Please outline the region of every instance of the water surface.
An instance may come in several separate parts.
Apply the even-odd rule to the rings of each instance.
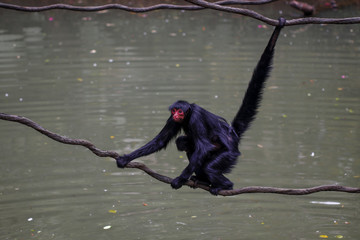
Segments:
[[[88,139],[98,147],[128,153],[145,143],[159,132],[169,115],[167,107],[180,98],[198,104],[230,121],[238,108],[252,71],[273,29],[251,19],[211,11],[201,12],[160,11],[144,14],[134,14],[118,11],[87,13],[56,11],[29,14],[0,9],[0,111],[29,117],[49,130],[71,137]],[[64,145],[53,141],[33,130],[16,123],[0,121],[0,147],[1,157],[0,180],[0,233],[3,239],[271,239],[318,239],[325,236],[329,238],[358,239],[360,222],[359,195],[331,192],[319,193],[306,196],[289,196],[265,194],[250,194],[231,197],[214,197],[206,192],[185,187],[176,191],[138,170],[118,169],[112,159],[98,158],[84,148]],[[336,184],[359,187],[360,172],[359,131],[360,72],[359,67],[360,48],[359,27],[354,25],[310,25],[285,28],[278,42],[273,71],[265,90],[263,102],[258,117],[244,138],[240,147],[242,154],[238,165],[229,176],[237,188],[251,185],[301,188],[327,184]],[[186,165],[186,156],[171,145],[167,150],[139,159],[157,172],[175,178]],[[333,16],[351,16],[359,10],[347,9],[327,14]]]

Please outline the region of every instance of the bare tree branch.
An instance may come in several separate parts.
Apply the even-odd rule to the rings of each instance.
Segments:
[[[230,196],[247,193],[270,193],[290,195],[304,195],[324,191],[335,191],[351,193],[360,193],[360,188],[347,187],[336,185],[326,185],[301,189],[278,188],[272,187],[251,186],[232,190],[223,190],[219,192],[219,195],[226,196]],[[98,149],[89,141],[82,139],[72,139],[49,131],[30,119],[20,116],[0,113],[0,119],[10,121],[17,122],[32,128],[50,138],[61,143],[73,145],[79,145],[87,148],[99,157],[107,157],[116,158],[120,155],[113,151],[106,151]],[[144,164],[136,162],[130,162],[125,168],[136,168],[143,171],[152,177],[164,183],[170,184],[173,179],[169,177],[159,174],[149,168]],[[210,186],[198,184],[190,180],[184,184],[193,188],[200,188],[207,191],[210,191]]]
[[[120,155],[115,152],[111,151],[104,151],[97,148],[90,142],[86,140],[82,139],[73,139],[63,136],[57,134],[49,131],[41,126],[35,122],[25,117],[15,115],[11,115],[3,113],[0,113],[0,119],[17,122],[23,124],[32,128],[36,130],[50,138],[54,140],[65,144],[76,145],[80,145],[85,147],[92,151],[95,154],[100,157],[110,157],[114,158],[119,157],[119,156]]]
[[[315,11],[315,10],[314,6],[304,2],[293,0],[291,0],[289,3],[290,6],[298,10],[303,12],[305,16],[309,16],[313,14]]]
[[[56,4],[38,7],[22,6],[4,3],[0,3],[0,8],[3,8],[21,11],[36,12],[57,9],[62,9],[76,11],[99,11],[107,9],[118,9],[131,12],[139,13],[162,9],[185,10],[201,10],[205,8],[242,15],[254,18],[270,25],[276,26],[278,24],[278,20],[269,18],[252,10],[241,8],[230,7],[224,5],[235,5],[239,4],[244,5],[256,5],[268,3],[276,1],[276,0],[243,1],[239,0],[225,0],[212,3],[202,0],[184,0],[194,5],[183,5],[163,4],[159,4],[146,7],[131,7],[119,4],[110,4],[99,6],[78,6],[63,4]],[[360,24],[360,17],[338,18],[318,18],[312,17],[310,18],[302,18],[287,20],[286,26],[305,24]]]
[[[222,6],[215,3],[211,3],[203,0],[185,0],[185,1],[207,8],[227,12],[232,13],[239,14],[257,19],[266,23],[270,25],[276,26],[278,24],[278,20],[268,18],[252,10],[247,9],[230,7],[226,6]],[[318,18],[312,17],[310,18],[302,18],[287,20],[285,26],[297,25],[304,24],[356,24],[360,23],[360,17],[342,18],[332,19],[334,18]]]
[[[163,4],[157,4],[146,7],[132,7],[120,4],[109,4],[98,6],[78,6],[66,4],[54,4],[43,6],[37,7],[14,5],[15,4],[0,3],[0,7],[2,8],[20,11],[31,12],[38,12],[56,9],[61,9],[75,11],[100,11],[110,9],[118,9],[138,13],[147,12],[161,9],[184,10],[203,10],[204,7],[196,5],[185,5]],[[231,0],[221,0],[223,1],[218,1],[213,4],[222,5],[259,5],[274,2],[279,0],[265,0],[253,1]]]

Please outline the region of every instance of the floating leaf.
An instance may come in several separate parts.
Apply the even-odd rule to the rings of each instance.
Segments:
[[[114,210],[112,209],[107,212],[112,213],[114,214],[117,213],[117,210]]]
[[[326,235],[321,235],[318,237],[323,238],[328,238],[328,236]]]
[[[345,237],[342,235],[336,235],[335,237],[339,239],[341,239]]]

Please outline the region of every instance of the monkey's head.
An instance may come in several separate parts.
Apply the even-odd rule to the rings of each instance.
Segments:
[[[182,123],[189,113],[189,112],[191,108],[189,103],[185,101],[180,100],[176,102],[169,107],[169,112],[170,110],[172,118],[175,122],[179,123]]]

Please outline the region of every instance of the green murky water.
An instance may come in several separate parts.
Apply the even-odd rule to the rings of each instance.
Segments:
[[[51,131],[74,138],[84,138],[93,142],[97,147],[127,153],[140,146],[157,134],[168,117],[167,106],[179,98],[195,102],[213,112],[231,120],[241,101],[253,68],[272,31],[272,27],[258,26],[259,22],[236,16],[211,12],[188,12],[160,11],[138,15],[117,11],[101,13],[85,13],[58,11],[35,13],[22,13],[0,9],[0,111],[29,117]],[[185,187],[176,191],[137,170],[118,170],[113,160],[96,157],[84,148],[64,145],[53,141],[33,130],[16,123],[0,121],[0,233],[3,239],[267,239],[319,239],[326,235],[330,238],[359,239],[360,214],[359,195],[331,192],[319,193],[306,196],[288,196],[265,194],[250,194],[231,197],[214,197],[206,192]],[[272,75],[269,79],[258,118],[247,133],[240,147],[242,154],[238,165],[229,176],[236,188],[255,185],[300,188],[326,184],[336,184],[359,187],[360,175],[360,104],[360,70],[359,66],[360,50],[359,29],[357,25],[309,25],[285,28],[278,43]],[[172,146],[165,151],[139,159],[158,172],[171,177],[177,176],[186,165],[186,158]],[[331,15],[349,15],[353,10],[343,10]]]

